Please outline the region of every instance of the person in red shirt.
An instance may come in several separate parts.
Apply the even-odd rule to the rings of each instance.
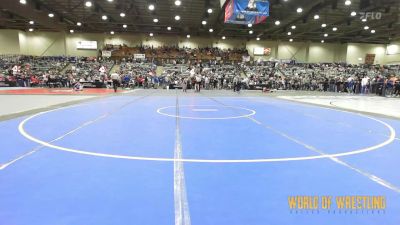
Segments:
[[[37,77],[35,75],[31,75],[30,80],[31,87],[35,87],[39,85],[39,81]]]

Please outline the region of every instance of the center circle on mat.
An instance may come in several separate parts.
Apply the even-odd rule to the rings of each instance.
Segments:
[[[242,107],[232,106],[208,105],[179,105],[179,115],[177,115],[176,110],[177,106],[168,106],[157,109],[157,113],[162,114],[160,115],[171,117],[184,119],[203,120],[219,120],[236,119],[248,117],[255,115],[257,111]]]
[[[281,158],[267,158],[245,159],[200,159],[184,158],[180,159],[172,158],[148,157],[126,155],[110,154],[71,148],[56,145],[51,142],[41,140],[28,133],[25,129],[25,124],[31,120],[49,113],[71,107],[64,107],[35,114],[26,118],[19,123],[18,130],[21,135],[30,140],[41,145],[60,151],[83,155],[89,156],[109,158],[117,159],[149,161],[170,162],[179,162],[202,163],[256,163],[279,162],[297,161],[312,160],[328,158],[333,158],[356,155],[378,150],[394,141],[396,136],[396,132],[392,126],[385,122],[369,116],[345,111],[337,109],[328,109],[331,110],[352,114],[356,116],[363,117],[375,122],[379,123],[388,129],[389,132],[388,139],[378,144],[360,149],[352,150],[334,154],[323,154],[312,156],[289,157]],[[78,106],[71,106],[74,107]]]

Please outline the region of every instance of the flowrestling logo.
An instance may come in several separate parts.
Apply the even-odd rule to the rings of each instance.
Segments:
[[[360,14],[360,19],[363,20],[381,20],[382,18],[382,13],[380,12],[362,12],[358,13]]]

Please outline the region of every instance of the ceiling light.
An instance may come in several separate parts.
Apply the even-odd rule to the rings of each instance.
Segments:
[[[357,15],[358,14],[354,11],[352,11],[351,13],[351,17],[352,15],[353,17]]]
[[[156,18],[154,18],[153,21],[154,23],[158,23],[160,21]]]
[[[297,13],[302,13],[303,11],[303,9],[299,7],[298,9],[297,7]]]
[[[369,26],[365,26],[364,29],[364,30],[368,30],[369,28]]]
[[[317,20],[321,17],[318,15],[314,15],[314,19]]]
[[[276,26],[280,25],[280,21],[278,19],[276,22],[275,20],[275,25],[278,25]]]
[[[361,22],[367,22],[367,19],[365,18],[361,20],[363,21]]]
[[[78,23],[75,25],[80,26],[83,24],[81,22],[76,22]]]
[[[125,24],[123,26],[123,28],[127,29],[125,28],[129,27]]]
[[[53,13],[49,13],[48,15],[51,19],[52,17],[53,19],[54,15]]]
[[[212,10],[214,9],[210,8],[206,11],[210,14],[214,11]]]
[[[149,10],[153,11],[155,8],[154,4],[150,4],[148,7]]]
[[[179,21],[181,19],[179,15],[176,15],[175,18],[175,20]]]
[[[329,36],[326,32],[324,35],[324,37],[328,37]]]
[[[150,33],[149,36],[153,37],[155,35],[152,33]]]
[[[249,29],[250,28],[253,26],[250,22],[248,25]]]
[[[289,39],[289,42],[293,42],[293,39]]]
[[[321,43],[324,43],[326,41],[322,40],[321,39]]]
[[[296,29],[296,27],[297,26],[293,25],[292,24],[291,29],[295,30],[293,29]]]
[[[333,31],[337,31],[339,29],[337,27],[333,27],[332,29]]]
[[[176,6],[180,6],[181,5],[181,1],[180,0],[176,0],[175,3]]]
[[[70,33],[74,33],[74,30],[72,29],[71,28]]]
[[[227,38],[224,36],[222,36],[222,39],[225,40]]]
[[[209,30],[210,34],[211,33],[214,31],[211,27]]]
[[[21,0],[19,1],[20,3],[25,5],[27,3],[26,0]]]
[[[168,28],[167,26],[167,30],[171,31],[169,30],[173,29],[169,26]]]
[[[320,26],[324,28],[328,25],[324,23],[325,24],[323,24]]]
[[[29,32],[33,32],[35,30],[33,28],[29,28]]]
[[[113,35],[115,34],[114,31],[111,31],[110,34]]]
[[[109,18],[105,15],[104,14],[101,18],[103,19],[101,20],[107,20]]]
[[[351,5],[352,2],[350,0],[346,0],[345,3],[345,5],[348,5],[346,6]]]
[[[127,15],[125,13],[121,12],[120,15],[120,17],[125,17]]]
[[[106,0],[109,2],[113,2],[113,0]]]
[[[187,34],[187,38],[190,38],[192,36],[188,35]]]
[[[254,33],[252,29],[251,31],[250,29],[249,34],[253,34]]]
[[[207,23],[206,19],[205,21],[204,19],[202,22],[202,25],[206,25]]]
[[[86,7],[91,7],[93,5],[91,1],[86,1],[85,4]]]
[[[258,37],[255,39],[258,41],[261,39]]]
[[[292,35],[292,32],[288,32],[287,35],[290,35],[288,36]]]
[[[375,33],[376,31],[375,30],[371,30],[371,33]]]
[[[34,23],[34,21],[29,21],[29,24],[33,25]]]

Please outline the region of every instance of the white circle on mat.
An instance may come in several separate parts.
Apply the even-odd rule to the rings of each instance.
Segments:
[[[19,124],[18,129],[21,135],[30,140],[41,145],[60,151],[95,157],[101,157],[118,159],[133,160],[168,162],[179,162],[202,163],[259,163],[280,162],[297,161],[312,160],[330,158],[330,159],[340,157],[356,155],[378,150],[383,147],[393,142],[396,138],[396,132],[394,128],[387,123],[378,119],[366,115],[335,109],[325,108],[328,110],[343,112],[366,118],[379,123],[384,126],[389,130],[388,139],[378,144],[360,149],[334,154],[326,154],[311,156],[296,157],[274,158],[239,159],[202,159],[184,158],[180,159],[170,158],[152,157],[134,156],[113,154],[101,153],[76,149],[55,145],[49,142],[37,138],[26,132],[25,127],[26,123],[33,119],[51,112],[62,110],[71,107],[60,108],[35,114],[26,118]]]

